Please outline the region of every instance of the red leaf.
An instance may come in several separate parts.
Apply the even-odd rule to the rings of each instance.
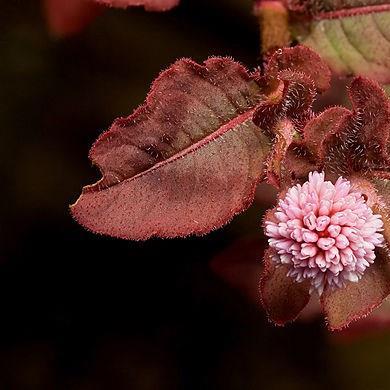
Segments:
[[[328,109],[307,123],[304,129],[304,139],[305,145],[319,163],[323,163],[326,157],[327,152],[325,147],[331,136],[339,133],[341,128],[346,125],[346,121],[351,116],[351,112],[347,109],[342,107],[333,107]]]
[[[349,90],[349,94],[356,117],[357,124],[354,125],[358,128],[357,134],[360,143],[364,145],[366,150],[372,154],[364,157],[374,161],[378,159],[383,160],[387,158],[387,148],[389,143],[390,133],[390,100],[378,83],[364,78],[359,77],[354,80],[351,85]]]
[[[153,236],[166,237],[185,236],[189,234],[204,234],[225,224],[236,214],[247,208],[252,202],[256,185],[263,173],[263,163],[269,147],[268,140],[252,122],[253,113],[263,98],[261,89],[242,66],[227,58],[213,58],[200,65],[185,59],[177,62],[160,76],[154,83],[145,104],[138,109],[129,118],[116,120],[111,129],[100,137],[91,150],[90,158],[102,171],[103,177],[97,184],[85,187],[78,201],[71,207],[73,216],[84,226],[95,232],[128,239],[143,240]]]
[[[385,5],[384,9],[388,9],[386,0],[314,0],[287,0],[288,8],[293,11],[301,12],[303,14],[315,16],[316,19],[325,18],[331,18],[331,15],[325,15],[326,13],[338,11],[343,11],[333,15],[333,18],[345,16],[344,14],[352,15],[361,14],[363,10],[360,8],[366,8],[365,13],[375,12],[375,7]]]
[[[44,8],[49,29],[51,33],[58,37],[62,37],[75,34],[79,32],[92,20],[96,17],[100,10],[99,6],[91,1],[85,0],[44,0]]]
[[[277,325],[283,325],[297,318],[297,317],[310,300],[310,296],[309,292],[310,286],[308,280],[298,284],[293,278],[287,276],[287,268],[283,266],[275,267],[272,257],[274,253],[272,249],[268,249],[265,253],[264,258],[264,271],[260,281],[260,293],[262,302],[265,309],[270,320]]]
[[[268,73],[287,71],[293,71],[296,73],[301,73],[311,80],[315,85],[318,91],[322,92],[328,89],[330,85],[331,75],[330,69],[317,53],[310,49],[304,46],[298,46],[291,48],[285,48],[274,53],[267,66]]]
[[[311,116],[311,108],[316,95],[315,89],[315,85],[311,78],[302,73],[289,70],[282,70],[276,73],[270,72],[271,77],[276,77],[281,80],[283,88],[279,88],[272,98],[262,103],[256,111],[254,117],[254,122],[260,127],[269,133],[278,134],[277,128],[280,127],[279,122],[284,121],[286,118],[293,123],[298,131],[307,121]]]
[[[331,107],[307,123],[303,130],[304,138],[304,144],[315,161],[317,166],[330,172],[340,175],[348,175],[370,171],[384,171],[390,168],[388,149],[390,134],[390,101],[378,84],[367,79],[359,77],[354,80],[349,89],[349,93],[353,111],[340,107]]]
[[[321,303],[327,319],[328,327],[332,330],[339,330],[347,326],[352,322],[366,316],[384,300],[390,292],[390,273],[388,255],[383,249],[377,251],[375,262],[366,270],[361,280],[357,283],[348,283],[345,288],[342,288],[331,291],[326,289],[321,298]]]
[[[276,71],[277,62],[271,59],[270,75],[275,75],[278,79],[282,80],[282,88],[279,87],[275,94],[264,102],[257,108],[253,118],[253,122],[273,138],[273,148],[267,160],[267,182],[279,188],[284,176],[289,177],[291,172],[284,162],[287,151],[293,142],[295,137],[302,126],[308,119],[312,115],[311,108],[315,95],[315,87],[313,81],[304,74],[288,70]],[[278,52],[274,56],[279,56]]]
[[[322,91],[329,87],[330,79],[330,71],[317,54],[307,48],[299,46],[275,52],[268,62],[266,76],[281,79],[282,86],[274,96],[260,105],[254,116],[254,123],[266,131],[274,140],[274,149],[267,162],[267,174],[268,182],[278,187],[284,185],[290,184],[291,178],[301,175],[305,175],[313,169],[313,164],[302,158],[301,153],[305,148],[301,147],[302,129],[313,116],[312,107],[317,91]]]

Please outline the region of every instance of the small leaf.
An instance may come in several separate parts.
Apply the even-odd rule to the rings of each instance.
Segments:
[[[321,298],[321,303],[327,319],[328,327],[332,330],[339,330],[347,326],[352,322],[366,316],[384,300],[390,294],[390,273],[388,255],[384,249],[379,249],[376,254],[376,258],[374,262],[365,272],[361,280],[357,283],[349,283],[343,288],[332,290],[326,289]]]
[[[370,80],[359,77],[352,82],[349,90],[349,94],[353,109],[349,110],[341,107],[333,107],[325,111],[308,122],[303,130],[304,138],[304,144],[319,170],[323,169],[328,172],[340,175],[352,175],[356,173],[364,174],[370,171],[385,171],[389,169],[390,165],[388,150],[390,131],[390,100],[378,84]]]
[[[269,183],[279,187],[290,183],[292,177],[302,174],[306,174],[313,169],[313,164],[302,158],[301,153],[306,151],[301,146],[302,130],[305,125],[313,116],[312,107],[317,91],[323,91],[330,86],[330,70],[318,56],[308,48],[298,46],[293,48],[275,52],[268,62],[266,74],[282,81],[282,87],[278,89],[279,93],[275,93],[273,97],[262,103],[256,111],[254,117],[254,123],[267,132],[274,140],[273,150],[267,161],[267,177]]]
[[[81,196],[71,209],[76,220],[89,229],[95,232],[128,239],[143,240],[153,236],[166,237],[185,236],[189,234],[204,234],[225,224],[236,214],[247,208],[253,200],[256,185],[263,175],[263,166],[269,147],[269,140],[252,121],[253,113],[264,97],[261,89],[242,66],[230,59],[222,58],[211,58],[201,65],[185,59],[177,62],[167,70],[155,81],[145,104],[139,108],[128,118],[116,120],[110,130],[101,136],[90,151],[90,158],[102,171],[103,177],[98,183],[85,187]]]
[[[276,51],[267,64],[267,73],[270,74],[284,71],[288,71],[296,73],[300,73],[310,80],[316,87],[318,92],[322,92],[328,89],[330,85],[331,75],[330,69],[320,56],[314,51],[304,46],[297,46]],[[286,77],[288,78],[288,72],[285,72]]]
[[[349,90],[349,94],[356,117],[357,125],[359,127],[358,134],[359,142],[365,146],[367,151],[369,150],[373,155],[365,158],[375,161],[376,160],[387,160],[387,148],[389,144],[390,134],[390,100],[380,86],[376,82],[359,77],[354,80],[351,85]]]
[[[270,320],[277,325],[283,325],[297,318],[297,317],[310,300],[310,284],[307,280],[301,283],[297,283],[293,278],[287,276],[287,268],[283,266],[276,267],[271,258],[275,253],[271,248],[265,251],[264,260],[264,271],[260,281],[260,293],[262,302],[265,309]]]
[[[319,163],[323,163],[327,155],[326,146],[332,136],[339,133],[341,128],[345,126],[347,121],[352,114],[348,109],[341,107],[332,107],[320,114],[309,122],[307,124],[304,129],[304,140],[306,146],[313,156]]]

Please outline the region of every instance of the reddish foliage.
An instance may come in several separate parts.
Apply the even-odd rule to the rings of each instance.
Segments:
[[[309,142],[308,146],[318,158],[318,162],[322,167],[335,173],[347,175],[366,170],[375,170],[379,171],[388,169],[390,163],[389,160],[387,147],[390,134],[390,105],[389,100],[378,84],[365,78],[356,78],[352,83],[349,90],[349,94],[353,109],[351,111],[341,108],[328,109],[321,115],[309,122],[303,131],[305,137]]]
[[[255,187],[263,175],[265,158],[269,149],[269,138],[273,135],[263,131],[253,123],[252,118],[257,117],[256,112],[271,100],[279,100],[283,114],[290,114],[293,120],[297,118],[292,109],[295,95],[290,93],[294,76],[308,80],[303,74],[282,69],[279,73],[275,64],[283,64],[282,60],[271,59],[272,70],[261,77],[257,74],[251,75],[240,65],[227,58],[211,58],[201,66],[189,60],[179,60],[155,81],[145,104],[138,109],[128,118],[117,120],[109,131],[102,135],[91,149],[90,158],[102,170],[103,178],[94,185],[85,187],[80,198],[72,207],[72,213],[81,224],[95,232],[123,238],[142,240],[153,236],[166,237],[185,236],[189,234],[204,234],[225,224],[236,214],[247,208],[253,200]],[[286,55],[294,58],[294,52],[305,53],[321,65],[321,60],[307,49],[286,49]],[[283,101],[291,101],[287,106]]]
[[[390,3],[386,0],[282,0],[278,1],[262,0],[256,0],[255,13],[259,16],[263,39],[262,41],[263,51],[267,53],[279,47],[289,46],[294,39],[316,51],[330,67],[337,76],[363,76],[372,78],[383,84],[390,84]],[[264,22],[265,17],[269,18]]]
[[[103,178],[97,184],[85,188],[81,197],[72,208],[72,213],[79,222],[93,231],[129,239],[146,239],[152,236],[171,237],[205,233],[226,223],[237,213],[248,207],[253,198],[255,187],[263,173],[263,164],[268,146],[268,140],[251,120],[255,108],[263,98],[261,89],[242,66],[229,59],[213,58],[200,65],[188,60],[179,60],[155,81],[145,104],[128,118],[117,120],[109,131],[101,136],[91,150],[90,157],[102,170]]]
[[[351,110],[333,106],[317,116],[311,111],[315,95],[329,86],[330,72],[318,56],[307,48],[298,47],[278,51],[270,58],[264,74],[250,73],[239,64],[228,58],[211,58],[201,65],[187,59],[178,61],[156,79],[144,104],[128,117],[117,119],[109,130],[100,137],[91,149],[90,158],[102,171],[102,180],[84,188],[80,198],[71,208],[75,220],[94,232],[127,239],[144,240],[154,236],[173,237],[207,233],[227,223],[236,214],[247,208],[253,200],[256,185],[264,176],[283,192],[292,184],[305,179],[310,170],[324,170],[332,179],[344,174],[367,198],[367,204],[383,216],[385,224],[384,238],[389,241],[390,226],[388,218],[389,200],[384,183],[390,179],[390,166],[388,156],[388,142],[390,135],[390,101],[375,82],[362,78],[355,79],[350,88]],[[330,329],[339,329],[370,312],[390,293],[390,283],[387,251],[377,253],[377,260],[360,282],[334,292],[325,288],[322,303]],[[287,276],[283,266],[275,267],[271,260],[272,253],[268,250],[264,258],[264,269],[260,284],[262,301],[271,320],[280,326],[296,318],[309,301],[309,283],[297,283]]]
[[[352,102],[352,111],[339,107],[333,107],[314,117],[305,126],[295,126],[297,142],[292,141],[288,147],[284,145],[283,149],[274,149],[272,166],[288,167],[288,174],[282,175],[279,185],[282,189],[288,187],[292,181],[306,178],[306,172],[301,171],[304,163],[308,170],[322,169],[331,177],[346,175],[357,188],[365,194],[368,204],[382,215],[384,223],[384,237],[388,242],[390,228],[388,213],[390,209],[387,181],[390,168],[388,157],[388,142],[390,131],[390,102],[380,87],[376,83],[363,78],[356,78],[351,85],[349,94]],[[346,288],[334,291],[326,290],[322,297],[322,303],[330,330],[341,329],[353,321],[369,314],[390,292],[389,262],[387,250],[377,251],[377,258],[374,265],[366,272],[361,281],[348,284]],[[281,302],[263,300],[267,311],[276,324],[282,323],[279,311],[286,299],[293,300],[298,308],[302,302],[301,297],[295,297],[295,293],[290,293],[290,298],[280,298]],[[273,117],[268,114],[267,122],[273,123],[273,133],[281,132],[280,127],[285,128],[287,114],[282,115],[275,113]],[[270,268],[271,272],[265,273],[263,279],[268,288],[272,288],[270,276],[278,270]],[[302,107],[306,107],[307,98],[301,93]],[[278,292],[284,297],[286,285]],[[289,134],[293,132],[290,119],[288,130]],[[290,136],[285,141],[294,138]],[[286,316],[285,321],[291,319]],[[277,142],[275,148],[279,147]]]

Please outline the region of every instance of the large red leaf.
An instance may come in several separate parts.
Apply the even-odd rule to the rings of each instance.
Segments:
[[[390,294],[390,271],[387,251],[383,249],[377,250],[375,262],[366,270],[361,280],[357,283],[349,283],[343,288],[332,290],[326,289],[321,298],[321,302],[327,319],[328,327],[332,330],[338,330],[344,328],[351,322],[366,316],[384,300]]]
[[[255,188],[263,173],[263,164],[269,148],[269,140],[252,121],[255,109],[264,98],[260,87],[242,66],[230,59],[222,58],[211,58],[201,65],[185,59],[177,62],[162,74],[154,83],[145,104],[127,118],[116,120],[110,130],[101,136],[90,151],[90,159],[101,169],[103,177],[98,183],[85,187],[81,196],[71,209],[76,220],[89,229],[95,232],[128,239],[141,240],[154,236],[165,237],[174,237],[192,234],[204,234],[227,223],[233,216],[248,207],[253,200]]]

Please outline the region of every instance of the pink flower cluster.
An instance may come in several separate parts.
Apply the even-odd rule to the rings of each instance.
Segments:
[[[276,255],[272,258],[278,265],[286,265],[289,269],[287,274],[298,282],[311,278],[312,290],[317,290],[320,296],[327,285],[332,288],[344,286],[346,281],[357,282],[362,276],[366,268],[375,261],[375,247],[381,246],[383,242],[383,236],[380,232],[383,226],[381,216],[373,214],[372,210],[367,204],[361,193],[352,190],[350,182],[340,177],[335,184],[324,180],[324,173],[312,172],[309,176],[309,180],[302,185],[296,185],[289,189],[284,199],[280,200],[274,216],[274,221],[265,221],[265,231],[269,239],[269,245],[276,250]]]

